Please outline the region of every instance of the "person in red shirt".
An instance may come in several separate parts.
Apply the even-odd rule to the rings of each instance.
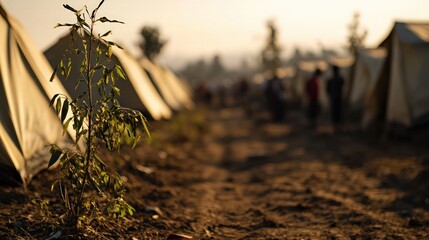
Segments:
[[[309,102],[308,101],[307,112],[307,117],[309,121],[312,128],[316,127],[317,123],[317,119],[319,115],[320,111],[319,95],[320,81],[320,77],[322,73],[320,69],[317,68],[314,73],[312,77],[307,81],[306,86],[306,91]]]

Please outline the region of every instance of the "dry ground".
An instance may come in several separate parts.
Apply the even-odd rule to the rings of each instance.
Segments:
[[[165,239],[169,233],[181,233],[189,235],[196,239],[429,239],[429,150],[406,143],[369,138],[364,134],[349,129],[339,134],[334,134],[325,120],[316,131],[306,128],[300,112],[291,110],[283,123],[270,123],[264,115],[247,117],[239,107],[226,108],[212,108],[171,121],[152,125],[152,132],[155,136],[151,144],[141,144],[135,150],[125,149],[120,156],[113,157],[114,162],[119,168],[119,172],[126,177],[128,190],[128,201],[138,210],[134,216],[122,221],[107,221],[101,227],[90,232],[78,232],[65,229],[55,222],[60,213],[60,202],[49,189],[53,173],[45,172],[37,176],[29,187],[31,199],[50,199],[49,212],[40,210],[28,201],[21,188],[0,187],[0,239],[42,239],[61,229],[63,239]],[[205,125],[199,125],[191,118],[201,118],[201,114],[205,115]],[[156,207],[160,208],[158,212],[152,210]]]

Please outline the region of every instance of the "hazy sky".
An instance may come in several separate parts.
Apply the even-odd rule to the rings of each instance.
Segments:
[[[367,45],[372,46],[377,45],[387,34],[395,20],[420,21],[429,19],[429,0],[120,0],[107,0],[99,13],[105,16],[123,21],[125,25],[108,24],[98,28],[101,33],[106,29],[113,29],[112,39],[120,43],[136,56],[140,54],[137,45],[139,41],[139,30],[144,25],[154,25],[160,27],[162,33],[169,41],[160,60],[176,67],[181,65],[187,60],[211,56],[216,53],[238,62],[244,55],[256,57],[264,44],[267,32],[265,23],[269,19],[274,19],[278,27],[280,40],[285,56],[291,54],[296,47],[318,51],[320,44],[328,48],[340,49],[346,45],[347,26],[351,21],[353,13],[357,10],[361,15],[361,25],[368,29]],[[54,43],[66,30],[52,28],[59,22],[72,22],[74,18],[73,14],[62,7],[62,3],[67,3],[76,8],[80,8],[86,4],[91,8],[97,5],[99,1],[91,0],[0,0],[9,13],[19,19],[37,44],[43,49]]]

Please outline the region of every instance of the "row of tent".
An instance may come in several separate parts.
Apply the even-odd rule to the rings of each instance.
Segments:
[[[362,123],[365,127],[377,122],[382,122],[409,127],[414,127],[427,124],[429,119],[429,23],[412,23],[396,22],[392,30],[385,40],[380,44],[378,48],[370,49],[363,49],[359,51],[356,61],[354,75],[350,87],[350,103],[352,107],[362,110]]]
[[[49,80],[54,68],[63,56],[64,50],[70,47],[70,35],[64,36],[43,54],[35,45],[17,20],[8,14],[0,4],[0,23],[0,182],[22,181],[25,185],[35,174],[47,167],[50,154],[47,145],[55,143],[64,146],[70,144],[75,135],[72,128],[67,129],[67,135],[63,136],[63,127],[56,113],[49,105],[50,100],[54,95],[59,93],[69,97],[76,97],[79,90],[75,91],[75,82],[70,80],[61,81],[57,76],[51,83]],[[168,68],[145,59],[137,60],[124,50],[114,47],[112,59],[114,63],[120,65],[127,76],[128,81],[116,81],[121,93],[117,98],[122,106],[140,110],[154,120],[168,119],[176,112],[193,107],[190,88],[185,81],[179,78]],[[72,69],[69,79],[79,78],[79,69]]]
[[[384,41],[375,48],[359,49],[356,58],[350,56],[340,57],[333,56],[325,58],[306,60],[301,59],[297,64],[286,68],[282,77],[286,80],[291,98],[305,103],[305,84],[317,68],[324,72],[323,79],[326,80],[331,75],[329,65],[335,65],[339,67],[342,75],[345,79],[344,96],[349,109],[362,114],[361,124],[365,128],[377,123],[393,124],[408,127],[420,126],[429,123],[429,23],[415,23],[395,22],[394,26]],[[321,103],[325,108],[329,107],[325,88],[323,84],[320,90]]]

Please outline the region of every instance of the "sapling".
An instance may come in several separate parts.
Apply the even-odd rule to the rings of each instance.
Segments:
[[[117,80],[126,80],[126,75],[120,65],[115,64],[112,60],[112,51],[114,47],[122,48],[114,42],[106,40],[111,31],[95,36],[94,29],[97,23],[124,23],[119,21],[97,16],[98,11],[105,2],[102,0],[91,13],[86,6],[78,10],[66,4],[62,5],[77,17],[75,23],[58,24],[57,27],[69,27],[72,41],[70,49],[66,50],[61,60],[55,69],[50,81],[54,79],[55,74],[59,72],[68,81],[75,81],[77,90],[83,84],[85,90],[72,100],[65,95],[57,94],[51,99],[51,104],[57,112],[63,122],[64,132],[71,126],[75,133],[75,147],[83,140],[85,144],[84,149],[77,150],[77,147],[72,150],[62,149],[55,144],[51,145],[51,158],[49,162],[49,167],[59,162],[61,177],[52,185],[52,189],[58,189],[65,205],[67,219],[71,225],[77,226],[81,223],[94,219],[103,214],[116,218],[134,214],[134,210],[124,199],[125,190],[120,176],[115,171],[111,171],[99,154],[103,145],[110,151],[119,151],[122,141],[122,135],[127,134],[134,148],[140,137],[138,129],[142,127],[147,135],[149,134],[144,116],[138,111],[122,107],[116,98],[120,93],[120,89],[114,85]],[[72,68],[79,68],[80,79],[68,79]],[[78,58],[80,62],[78,66],[73,66],[73,61]],[[77,48],[75,42],[79,43]]]

